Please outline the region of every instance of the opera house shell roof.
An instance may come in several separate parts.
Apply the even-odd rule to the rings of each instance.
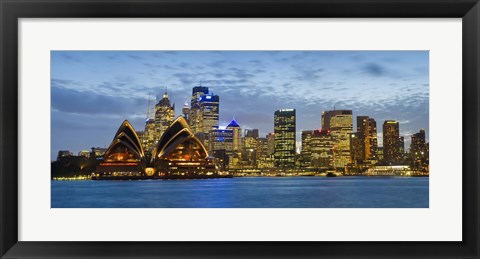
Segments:
[[[104,161],[98,166],[96,171],[99,173],[105,173],[105,172],[117,174],[122,174],[122,172],[127,172],[131,174],[142,174],[145,167],[145,156],[139,139],[132,125],[126,120],[125,120],[118,129],[112,142],[104,155]]]
[[[190,129],[184,117],[181,116],[176,119],[164,133],[158,142],[156,147],[152,155],[152,162],[159,174],[203,174],[208,172],[213,173],[215,170],[213,159],[209,157],[206,149],[199,139],[196,137]]]

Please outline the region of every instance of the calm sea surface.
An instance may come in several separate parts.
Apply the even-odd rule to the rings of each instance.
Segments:
[[[177,180],[112,181],[51,181],[51,208],[57,208],[429,208],[429,178],[425,177],[411,178],[391,177],[266,177],[254,177],[250,178]]]

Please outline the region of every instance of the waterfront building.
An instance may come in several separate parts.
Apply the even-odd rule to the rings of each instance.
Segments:
[[[84,157],[89,158],[91,154],[91,151],[89,150],[81,150],[80,152],[79,150],[78,156],[80,157]]]
[[[383,158],[385,162],[390,163],[397,163],[400,157],[401,157],[400,148],[399,124],[399,122],[392,120],[386,120],[383,125]]]
[[[323,130],[330,130],[332,136],[335,142],[334,149],[334,167],[339,170],[343,170],[344,166],[350,162],[350,135],[353,129],[353,125],[352,110],[336,110],[332,111],[326,111],[322,113],[322,122]]]
[[[95,173],[95,177],[105,178],[114,177],[140,177],[145,176],[145,171],[146,163],[144,154],[141,143],[132,125],[126,120],[125,120],[118,129],[110,145],[103,156],[103,160],[96,168]]]
[[[311,130],[304,130],[301,135],[302,141],[301,151],[300,155],[301,161],[300,166],[305,167],[310,167],[311,165],[311,158],[312,154],[311,149],[311,142],[313,131]]]
[[[71,152],[68,150],[61,150],[59,151],[58,152],[57,157],[57,161],[63,159],[61,158],[69,157],[73,156],[73,152]]]
[[[417,133],[416,133],[411,136],[410,153],[410,157],[414,164],[415,165],[417,165],[428,164],[429,152],[428,144],[426,141],[425,130],[423,129],[419,129],[421,130]]]
[[[296,157],[296,109],[282,109],[275,111],[274,116],[274,143],[275,141],[274,150],[275,166],[278,168],[291,168],[295,167]]]
[[[324,169],[333,168],[334,164],[333,162],[334,156],[333,150],[335,143],[335,141],[329,130],[313,130],[310,142],[311,162],[311,167],[316,168]]]
[[[152,159],[155,175],[159,177],[174,178],[188,178],[202,176],[208,176],[217,174],[217,170],[214,162],[214,158],[209,156],[206,148],[190,129],[189,125],[183,116],[179,116],[166,130],[160,139],[153,153]]]
[[[384,160],[383,151],[384,151],[383,147],[378,147],[377,150],[377,155],[378,161],[380,161]]]
[[[160,138],[173,121],[174,119],[175,113],[174,109],[175,109],[174,105],[170,106],[170,101],[168,97],[168,93],[166,92],[165,92],[162,99],[155,105],[155,140],[161,139]]]

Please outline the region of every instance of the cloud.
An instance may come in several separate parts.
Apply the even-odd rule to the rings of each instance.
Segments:
[[[106,114],[111,115],[130,114],[136,111],[140,111],[145,101],[145,100],[138,98],[131,98],[115,96],[109,96],[98,94],[94,92],[86,91],[84,92],[66,88],[52,87],[51,91],[52,109],[64,112],[82,114]]]

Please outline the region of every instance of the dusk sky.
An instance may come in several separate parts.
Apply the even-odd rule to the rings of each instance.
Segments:
[[[382,147],[382,125],[385,120],[392,119],[400,122],[400,135],[405,137],[405,148],[409,148],[411,135],[424,128],[429,139],[429,51],[51,51],[51,159],[55,160],[59,150],[70,150],[76,155],[81,150],[88,150],[92,147],[108,147],[121,123],[126,119],[130,121],[137,131],[143,130],[146,117],[148,95],[161,97],[166,87],[175,107],[176,117],[180,116],[185,99],[189,102],[193,87],[199,85],[206,86],[215,94],[220,96],[220,126],[226,126],[234,116],[242,129],[258,128],[262,137],[273,130],[273,116],[276,109],[296,108],[297,118],[297,147],[301,145],[301,131],[321,128],[321,112],[325,110],[342,109],[353,110],[354,132],[356,128],[356,116],[367,115],[377,120],[378,142]]]

